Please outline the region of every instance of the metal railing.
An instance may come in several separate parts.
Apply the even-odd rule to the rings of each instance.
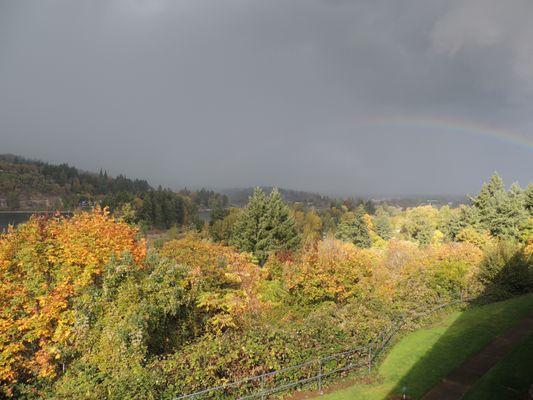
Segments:
[[[464,298],[461,293],[460,298],[450,302],[442,303],[421,312],[402,313],[368,345],[358,347],[324,357],[315,359],[258,375],[249,377],[174,398],[174,400],[196,399],[233,399],[240,400],[257,399],[266,400],[269,396],[311,383],[316,382],[316,389],[321,392],[325,380],[335,374],[349,371],[361,370],[361,372],[370,372],[378,356],[383,353],[394,337],[405,325],[409,321],[414,322],[443,308],[469,301],[471,298]],[[298,378],[293,378],[294,371],[298,371]]]

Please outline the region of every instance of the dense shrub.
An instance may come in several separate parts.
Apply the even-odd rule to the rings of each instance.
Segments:
[[[56,383],[52,397],[78,399],[95,399],[152,398],[156,392],[157,374],[145,366],[153,359],[174,351],[196,335],[195,326],[194,301],[190,297],[185,282],[187,272],[185,268],[152,255],[146,261],[145,269],[131,269],[131,260],[127,258],[108,264],[103,275],[102,286],[89,288],[77,298],[74,306],[77,333],[76,348],[77,356],[68,369],[66,374]]]
[[[515,293],[525,293],[533,290],[533,260],[526,247],[522,248],[520,245],[504,242],[498,242],[488,248],[480,267],[481,271],[480,277],[482,282],[486,285],[488,291],[497,296],[508,296]]]

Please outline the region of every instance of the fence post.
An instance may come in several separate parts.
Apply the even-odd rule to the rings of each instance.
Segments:
[[[372,362],[372,346],[369,347],[368,360],[368,370],[369,374],[371,372]]]
[[[261,377],[260,386],[261,395],[261,399],[264,400],[266,399],[265,388],[265,376],[264,373]]]
[[[322,393],[322,374],[323,370],[322,359],[321,357],[319,360],[319,367],[318,384],[318,390],[321,395]]]

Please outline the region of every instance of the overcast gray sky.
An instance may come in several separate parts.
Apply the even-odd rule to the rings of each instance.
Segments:
[[[216,188],[268,185],[341,194],[447,194],[473,193],[495,169],[510,183],[515,180],[525,186],[533,177],[533,0],[301,0],[0,0],[0,153],[12,153],[53,162],[65,162],[90,170],[105,169],[177,188],[206,186]]]

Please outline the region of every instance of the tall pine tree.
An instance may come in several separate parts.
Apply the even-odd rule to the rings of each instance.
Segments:
[[[267,258],[269,253],[273,251],[293,249],[299,244],[299,238],[297,234],[294,220],[288,207],[283,200],[278,190],[274,189],[268,197],[264,193],[260,188],[256,188],[250,198],[246,207],[235,223],[231,243],[237,247],[240,251],[247,251],[253,253],[262,265]]]
[[[376,215],[374,219],[374,225],[376,233],[384,240],[389,240],[392,236],[392,228],[389,216],[385,210],[381,206],[376,209]]]
[[[491,222],[495,216],[496,208],[495,206],[496,202],[501,200],[506,193],[503,181],[499,174],[495,172],[491,177],[488,183],[483,184],[479,194],[475,197],[471,198],[473,209],[471,215],[472,220],[468,223],[474,226],[481,230],[490,230]],[[498,197],[500,200],[494,200]]]
[[[529,184],[525,191],[524,196],[525,209],[528,211],[530,217],[533,217],[533,183],[529,183]]]
[[[351,218],[349,218],[341,222],[337,228],[335,237],[346,242],[351,242],[359,247],[367,248],[371,246],[371,239],[369,233],[368,227],[364,219],[365,211],[364,206],[359,206],[355,211],[355,215]]]
[[[472,198],[472,204],[469,223],[477,229],[489,231],[492,236],[507,239],[522,240],[523,233],[527,228],[528,219],[529,213],[528,208],[528,204],[531,194],[526,191],[522,190],[518,184],[513,184],[506,193],[504,183],[499,175],[495,172],[488,183],[484,184],[478,196]]]

